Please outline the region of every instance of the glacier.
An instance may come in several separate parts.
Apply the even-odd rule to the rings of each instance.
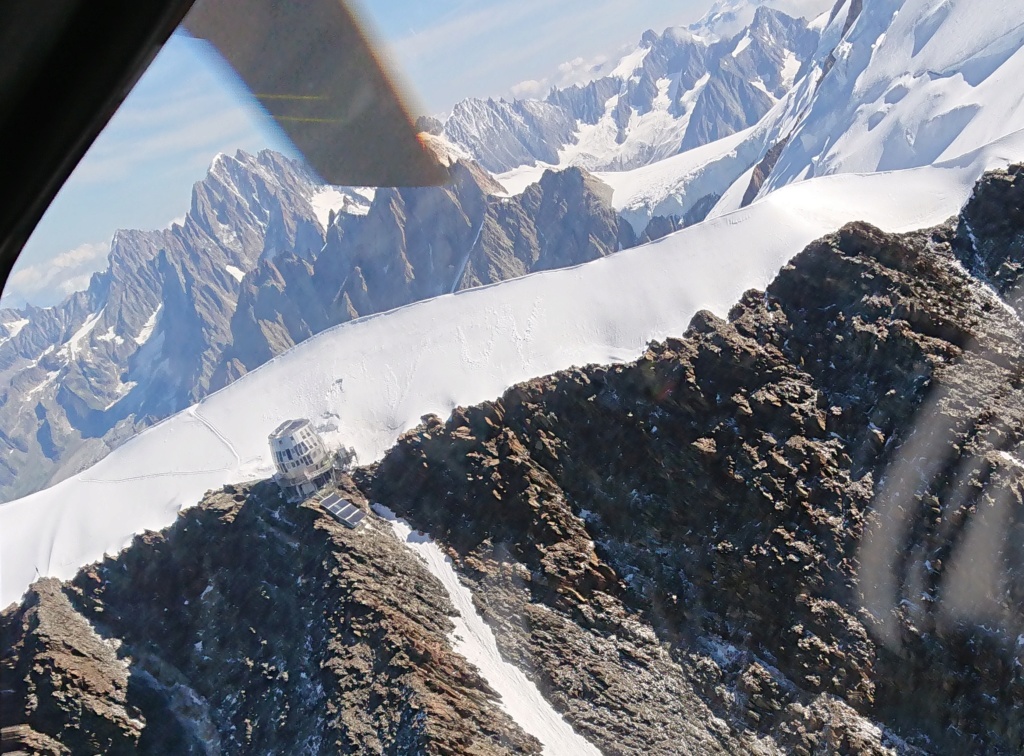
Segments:
[[[979,14],[977,5],[961,0],[865,0],[859,14],[855,2],[841,0],[823,22],[821,40],[810,67],[760,122],[747,130],[664,160],[627,171],[608,171],[597,174],[615,190],[613,204],[635,227],[642,228],[654,215],[683,215],[705,196],[721,197],[709,217],[727,214],[742,205],[755,168],[775,145],[784,147],[756,194],[761,197],[795,182],[841,173],[886,172],[947,162],[1024,128],[1024,103],[1017,83],[1024,78],[1024,7],[1012,0],[994,0]],[[545,166],[524,166],[496,176],[513,193],[536,181]],[[720,3],[710,15],[749,14],[754,4],[732,0]]]

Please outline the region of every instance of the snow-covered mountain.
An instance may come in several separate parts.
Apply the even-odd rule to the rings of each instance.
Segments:
[[[956,213],[970,195],[975,181],[987,170],[1024,158],[1024,132],[975,152],[958,163],[883,174],[854,174],[823,177],[787,186],[744,209],[686,229],[656,242],[573,268],[547,272],[428,300],[381,316],[355,320],[316,335],[175,416],[143,432],[87,470],[45,490],[0,506],[0,553],[3,581],[2,604],[15,599],[36,574],[69,577],[79,566],[123,547],[134,533],[171,523],[180,507],[193,505],[204,491],[234,481],[265,477],[273,470],[265,437],[285,417],[310,417],[334,440],[354,445],[362,462],[377,459],[425,413],[447,414],[455,406],[481,401],[520,381],[572,365],[627,360],[641,354],[650,340],[680,334],[699,309],[725,314],[747,289],[764,288],[786,261],[811,241],[856,217],[895,232],[936,225]]]
[[[730,38],[740,33],[751,24],[760,8],[770,8],[795,18],[802,18],[808,20],[813,28],[817,28],[826,21],[822,16],[835,8],[838,0],[716,0],[704,17],[689,27],[690,31],[703,37],[714,39]]]
[[[331,324],[475,284],[597,258],[624,246],[621,226],[608,214],[612,207],[632,222],[637,237],[652,216],[728,218],[735,209],[772,196],[789,185],[832,174],[881,174],[877,185],[903,192],[901,180],[886,184],[883,173],[933,165],[943,174],[977,178],[980,159],[986,168],[1013,157],[1024,114],[1010,83],[1022,72],[1024,27],[1004,24],[1020,10],[1009,0],[999,2],[999,14],[974,15],[965,2],[872,0],[837,4],[807,64],[808,71],[754,128],[637,170],[599,174],[613,196],[580,174],[553,174],[525,193],[544,169],[533,167],[499,177],[517,197],[485,199],[499,189],[482,171],[461,167],[451,188],[417,192],[383,191],[371,211],[366,195],[322,187],[299,167],[274,155],[218,157],[207,179],[197,185],[185,224],[154,232],[120,232],[112,243],[111,269],[56,309],[0,312],[0,361],[8,387],[2,408],[7,483],[32,491],[48,480],[56,458],[65,469],[82,468],[141,427],[170,414]],[[577,237],[601,240],[581,257],[543,248],[557,236],[537,231],[536,223],[562,227],[567,219],[557,209],[566,203],[595,210]],[[821,194],[830,223],[869,215],[853,213],[854,202]],[[955,211],[962,189],[932,198],[948,215]],[[888,200],[900,219],[914,199],[903,193]],[[327,207],[349,211],[327,231]],[[778,17],[762,7],[753,16],[774,24]],[[382,440],[361,449],[375,456],[386,445]],[[376,239],[397,239],[375,248]]]
[[[231,325],[232,339],[213,381],[222,386],[317,332],[361,316],[384,312],[421,300],[542,271],[581,264],[636,245],[638,237],[611,207],[611,189],[581,169],[543,173],[538,183],[513,198],[473,161],[456,160],[450,167],[451,181],[447,187],[420,189],[380,189],[367,215],[342,217],[329,229],[325,246],[311,263],[292,254],[264,261],[244,281]]]
[[[137,430],[187,406],[207,393],[223,348],[232,341],[231,322],[242,278],[262,260],[274,260],[283,250],[309,260],[323,247],[330,211],[361,213],[367,211],[370,200],[358,193],[327,188],[301,165],[270,151],[258,154],[217,155],[205,179],[195,185],[190,207],[182,223],[154,231],[118,231],[111,242],[107,270],[94,275],[87,290],[73,295],[56,307],[5,311],[0,319],[0,379],[5,388],[0,414],[4,450],[0,457],[0,485],[7,494],[35,490],[51,478],[60,463],[73,471],[87,466]]]
[[[1024,128],[1024,112],[1014,84],[1024,72],[1024,31],[1019,4],[1001,0],[988,5],[981,15],[969,3],[928,0],[848,0],[837,4],[800,81],[755,127],[705,147],[631,172],[601,175],[616,191],[615,206],[640,228],[654,215],[682,215],[699,202],[715,201],[711,216],[723,215],[791,183],[823,175],[897,170],[960,160],[962,155]],[[500,179],[523,187],[534,179],[529,168]]]
[[[800,72],[755,125],[635,170],[598,173],[521,165],[496,179],[452,150],[452,185],[427,191],[379,190],[372,200],[322,187],[292,189],[350,208],[300,234],[305,206],[290,212],[283,244],[254,235],[228,330],[243,354],[199,362],[211,377],[230,363],[234,382],[132,438],[88,470],[0,508],[0,607],[32,587],[26,601],[3,612],[2,669],[18,671],[4,691],[23,739],[60,729],[136,742],[178,725],[182,742],[239,744],[244,736],[270,754],[299,732],[311,750],[369,750],[531,752],[560,741],[567,753],[592,745],[633,753],[1020,753],[1021,524],[1024,403],[1021,398],[1024,167],[985,175],[1024,158],[1020,88],[1024,10],[1011,0],[994,0],[983,14],[972,0],[841,0],[811,27],[816,41]],[[364,531],[345,531],[312,502],[286,507],[271,484],[267,432],[289,417],[309,417],[331,443],[353,445],[367,466],[341,479],[342,492],[369,513]],[[198,331],[181,304],[205,303],[202,283],[157,251],[160,302],[120,338],[182,345]],[[221,204],[248,218],[248,178],[217,162],[215,187],[236,187],[202,213],[204,235],[228,250],[214,260],[242,269]],[[102,326],[91,288],[65,302],[56,356],[75,361]],[[751,23],[779,17],[758,3],[719,2],[705,21],[709,36],[750,14]],[[535,142],[523,151],[550,149],[564,135],[546,103],[531,103]],[[383,503],[444,543],[400,525],[401,540],[427,560],[429,570],[385,537],[392,514]],[[36,328],[24,312],[0,312],[8,344]],[[485,643],[492,647],[478,659],[484,682],[465,663]],[[354,317],[421,296],[428,299],[370,317]],[[451,632],[445,591],[462,615]],[[748,32],[724,37],[734,54]],[[153,372],[165,353],[138,359]],[[82,706],[100,713],[80,729]],[[633,62],[642,68],[660,41]],[[675,230],[656,242],[615,250]]]
[[[465,100],[457,104],[443,126],[445,136],[475,157],[486,169],[499,172],[534,164],[583,166],[589,170],[622,170],[645,165],[716,140],[756,124],[794,84],[818,44],[819,31],[805,19],[796,19],[765,5],[744,7],[745,24],[734,35],[716,36],[709,30],[706,37],[681,27],[667,29],[663,34],[647,31],[634,51],[627,54],[609,74],[586,84],[552,90],[544,100]],[[811,9],[816,3],[802,3]]]
[[[1024,403],[1016,387],[1022,353],[1021,280],[1023,170],[988,176],[957,223],[899,237],[857,222],[810,246],[778,274],[794,249],[850,213],[899,229],[939,220],[970,194],[969,176],[998,159],[981,152],[962,167],[820,178],[787,187],[744,210],[598,262],[442,297],[322,333],[120,448],[89,471],[32,497],[0,506],[4,603],[40,574],[71,575],[81,563],[111,554],[67,584],[37,580],[25,601],[0,613],[6,718],[20,739],[46,733],[71,743],[107,736],[131,743],[176,721],[194,740],[257,743],[270,755],[300,736],[325,751],[317,732],[369,743],[439,740],[515,739],[518,726],[561,754],[615,749],[630,754],[716,753],[808,751],[827,736],[840,753],[908,754],[975,746],[999,755],[1019,752],[1023,736],[1014,719],[1022,613],[1007,585],[1018,584],[1021,559],[988,550],[1021,502]],[[270,472],[266,431],[295,414],[312,416],[325,434],[357,443],[371,459],[412,424],[380,463],[341,478],[344,495],[362,506],[385,501],[443,540],[446,549],[423,549],[427,535],[400,529],[456,603],[455,632],[441,637],[453,613],[419,560],[405,558],[373,514],[362,531],[347,531],[313,502],[288,506],[271,482],[238,483]],[[922,479],[916,448],[898,504],[914,519],[883,531],[883,548],[906,530],[909,572],[872,612],[898,621],[906,647],[886,650],[857,594],[862,577],[857,553],[888,480],[886,449],[909,438],[930,394],[937,399],[941,472]],[[635,364],[574,368],[510,388],[500,399],[453,411],[448,423],[420,413],[499,394],[507,384],[548,367],[640,355]],[[747,292],[722,320],[698,307],[724,311],[745,287],[776,277],[768,290]],[[473,663],[504,700],[495,700],[452,652]],[[146,674],[145,695],[132,694],[128,674]],[[161,533],[145,533],[115,557],[132,533],[176,523]],[[525,745],[485,753],[540,753]],[[974,475],[990,470],[983,499]],[[665,333],[683,335],[647,345],[645,339]],[[907,679],[920,688],[907,705]],[[1007,147],[1024,156],[1023,136]],[[892,190],[913,199],[893,204]]]

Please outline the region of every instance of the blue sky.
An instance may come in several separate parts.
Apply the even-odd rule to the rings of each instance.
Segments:
[[[288,151],[289,146],[220,61],[201,41],[175,34],[64,187],[25,248],[3,294],[4,306],[49,305],[86,286],[92,272],[105,268],[108,242],[116,228],[160,228],[185,215],[193,182],[201,179],[215,153],[270,148]],[[543,93],[549,86],[585,79],[587,70],[635,43],[645,29],[688,23],[702,16],[712,0],[393,0],[354,4],[380,45],[385,63],[399,75],[414,111],[443,115],[457,100],[470,96],[531,96]]]

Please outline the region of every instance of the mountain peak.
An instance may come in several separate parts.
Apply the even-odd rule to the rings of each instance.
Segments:
[[[767,10],[780,11],[794,18],[803,18],[810,21],[827,12],[834,6],[834,0],[717,0],[705,16],[689,28],[691,32],[714,39],[729,39],[740,33],[753,22],[758,13]]]
[[[642,35],[640,44],[643,46],[649,47],[656,43],[661,37],[652,29],[647,29]]]
[[[720,0],[702,25],[689,28],[670,27],[660,34],[648,28],[635,47],[620,59],[604,65],[591,81],[552,89],[544,100],[526,99],[513,101],[468,99],[457,104],[444,125],[443,135],[497,174],[525,166],[578,164],[592,170],[628,170],[648,165],[755,125],[793,86],[818,47],[821,33],[788,13],[823,7],[832,0]],[[725,38],[737,40],[733,47],[714,43]],[[735,34],[724,35],[731,24],[740,24]],[[749,38],[739,42],[744,29]]]

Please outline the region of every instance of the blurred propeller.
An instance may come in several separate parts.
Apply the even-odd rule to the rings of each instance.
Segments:
[[[118,0],[3,0],[0,4],[0,142],[4,150],[4,181],[0,183],[0,287],[4,284],[26,241],[63,184],[187,12],[190,32],[212,42],[323,178],[334,184],[362,186],[419,186],[443,183],[447,172],[419,142],[410,118],[351,12],[341,0],[199,0]]]
[[[184,22],[189,32],[212,43],[232,66],[257,99],[325,180],[333,184],[355,186],[423,186],[444,183],[447,174],[430,151],[419,142],[411,119],[393,85],[382,68],[351,10],[340,0],[197,0]]]

